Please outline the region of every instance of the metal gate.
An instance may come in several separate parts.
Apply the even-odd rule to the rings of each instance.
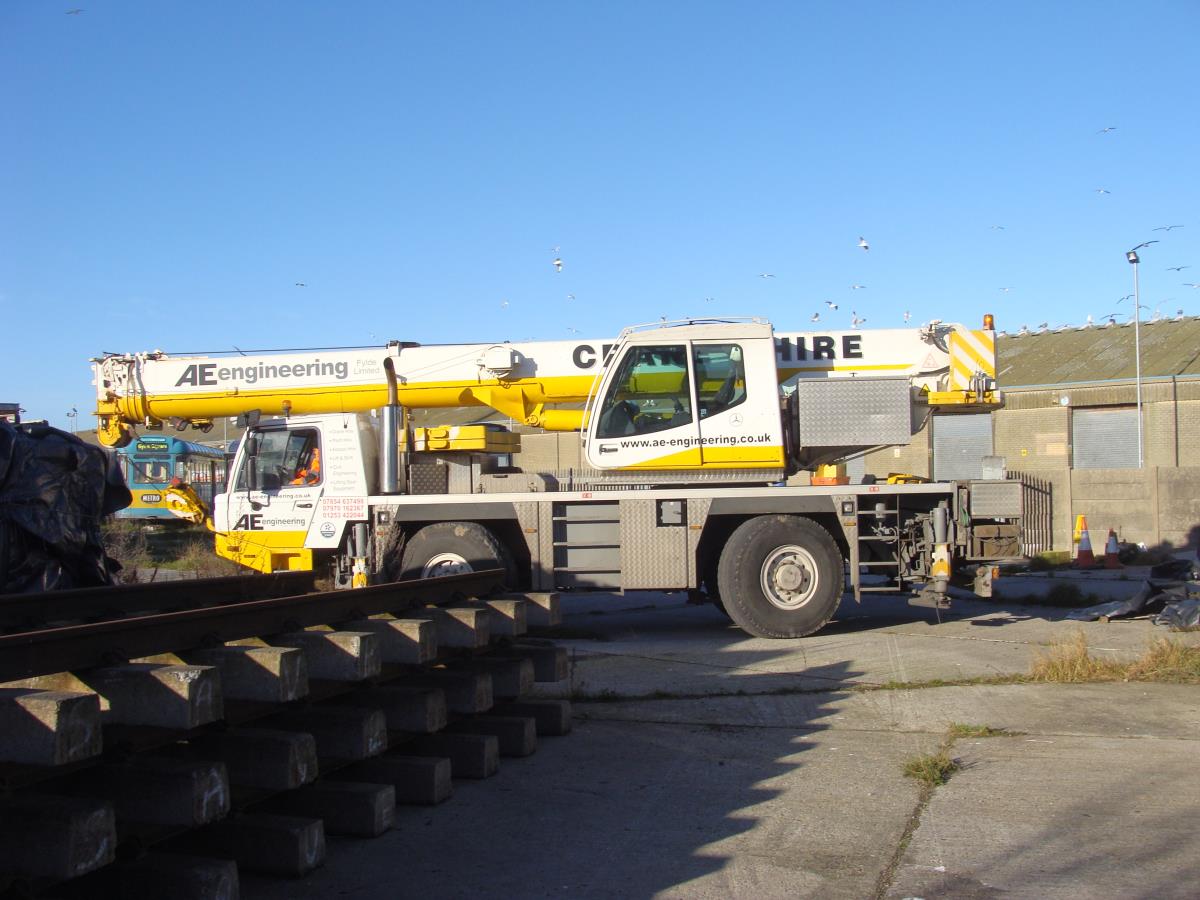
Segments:
[[[1022,485],[1023,512],[1021,534],[1021,550],[1026,557],[1053,550],[1053,506],[1052,485],[1050,481],[1036,477],[1024,472],[1008,472],[1009,480],[1019,480]]]

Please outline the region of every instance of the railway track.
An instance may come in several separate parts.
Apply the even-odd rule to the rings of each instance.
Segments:
[[[297,878],[323,863],[326,833],[375,837],[391,828],[396,803],[438,804],[452,795],[454,779],[492,777],[502,756],[527,756],[542,736],[567,734],[571,723],[569,701],[529,699],[534,684],[568,677],[566,652],[531,635],[559,620],[554,594],[491,596],[503,574],[495,570],[346,591],[316,592],[306,572],[0,597],[0,897],[237,897],[238,870]]]

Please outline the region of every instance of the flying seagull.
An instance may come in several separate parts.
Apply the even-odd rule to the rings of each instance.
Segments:
[[[1182,225],[1168,225],[1154,228],[1151,230],[1160,230],[1169,232],[1171,230],[1181,227],[1186,227]]]
[[[826,299],[825,303],[830,310],[837,310],[839,305]]]
[[[866,317],[859,317],[856,312],[852,311],[852,328],[858,328],[867,321]]]
[[[989,227],[993,230],[1005,230],[1005,226],[997,224],[994,224]]]
[[[568,301],[572,301],[576,299],[575,295],[573,293],[569,293],[565,296]]]
[[[774,274],[770,273],[760,273],[760,277],[763,278],[774,278],[775,276]]]
[[[858,240],[858,246],[865,251],[869,251],[870,248],[868,243],[864,237],[860,236]]]
[[[561,273],[563,266],[562,259],[557,257],[553,260],[553,264],[557,272]]]
[[[1167,271],[1182,271],[1183,269],[1190,268],[1190,265],[1183,265],[1185,266],[1168,267]]]
[[[78,15],[85,11],[83,8],[71,8],[64,13],[67,15]]]
[[[300,288],[306,287],[306,284],[302,282],[296,282],[295,285],[297,287],[302,287]]]
[[[1102,188],[1095,188],[1095,192],[1099,194],[1112,194],[1109,190]]]
[[[1118,300],[1118,304],[1134,297],[1133,293],[1124,296]]]
[[[1096,132],[1096,134],[1102,134],[1109,133],[1116,130],[1117,126],[1108,126]]]
[[[820,321],[820,312],[813,314],[810,319],[811,322],[816,323]]]
[[[999,288],[1000,291],[1006,293],[1010,292],[1013,288],[1010,286],[1006,287],[1003,287]]]
[[[904,321],[907,325],[911,318],[911,311],[906,310],[903,315]]]
[[[1182,282],[1183,286],[1187,286],[1195,289],[1200,288],[1200,283],[1183,283]]]
[[[1155,240],[1147,241],[1140,244],[1131,249],[1129,252],[1134,252],[1142,248],[1150,246],[1151,244],[1159,242],[1156,238]]]
[[[507,299],[503,299],[500,304],[501,308],[506,308],[509,306],[509,302]]]
[[[860,284],[853,284],[850,289],[855,290],[862,289],[866,288],[866,285]]]

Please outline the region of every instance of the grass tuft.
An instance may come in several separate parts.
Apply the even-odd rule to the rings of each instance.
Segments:
[[[1114,661],[1096,659],[1089,654],[1086,637],[1082,631],[1078,631],[1068,638],[1054,643],[1032,663],[1030,674],[1031,679],[1038,682],[1075,683],[1098,681],[1118,680],[1123,676],[1124,666]]]
[[[1051,645],[1047,651],[1033,662],[1030,677],[1033,681],[1067,683],[1124,680],[1193,684],[1200,683],[1200,647],[1191,647],[1173,639],[1161,637],[1153,639],[1142,656],[1130,662],[1094,658],[1089,654],[1085,634],[1080,630],[1067,639]]]
[[[1170,638],[1161,637],[1152,640],[1144,655],[1129,665],[1125,676],[1128,680],[1194,684],[1200,683],[1200,647],[1188,646]]]
[[[919,755],[908,760],[904,767],[904,776],[920,782],[924,785],[931,788],[946,783],[952,774],[961,768],[959,761],[951,757],[945,748],[936,753]]]

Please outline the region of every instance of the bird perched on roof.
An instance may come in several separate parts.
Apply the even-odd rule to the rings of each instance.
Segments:
[[[869,251],[870,247],[864,236],[860,236],[858,240],[858,246],[865,251]]]
[[[1039,330],[1047,330],[1049,326],[1047,320],[1037,326]]]

